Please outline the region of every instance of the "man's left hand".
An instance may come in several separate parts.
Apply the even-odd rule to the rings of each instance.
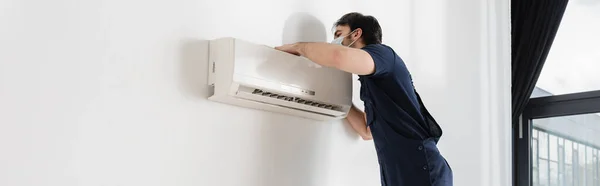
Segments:
[[[276,47],[275,48],[275,49],[286,52],[292,54],[296,55],[300,55],[299,51],[298,53],[297,45],[299,44],[295,43],[293,44],[288,44]]]

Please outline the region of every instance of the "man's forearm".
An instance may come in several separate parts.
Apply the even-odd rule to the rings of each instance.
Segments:
[[[372,74],[375,69],[374,62],[370,54],[363,50],[337,45],[327,43],[311,42],[302,42],[276,48],[297,55],[301,55],[318,64],[324,66],[338,69],[347,72],[360,75]]]
[[[368,140],[372,139],[372,136],[370,131],[366,124],[366,120],[364,112],[360,110],[353,105],[350,110],[348,114],[347,119],[351,126],[364,140]]]

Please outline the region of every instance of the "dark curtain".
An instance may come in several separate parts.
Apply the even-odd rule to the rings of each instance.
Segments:
[[[512,112],[513,123],[517,121],[519,117],[522,113],[528,101],[535,86],[558,29],[569,0],[511,0],[512,28],[511,29],[512,37]]]
[[[529,176],[529,151],[530,147],[529,126],[519,127],[519,119],[525,108],[542,70],[545,61],[558,29],[567,5],[568,0],[511,0],[512,44],[512,108],[513,130],[513,185],[520,186],[526,186],[531,184],[531,180]],[[516,135],[522,135],[521,138]]]

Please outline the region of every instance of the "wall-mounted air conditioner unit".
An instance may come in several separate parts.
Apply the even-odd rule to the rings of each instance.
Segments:
[[[281,113],[319,120],[330,120],[344,118],[347,114],[352,104],[352,75],[346,72],[326,67],[319,67],[306,58],[286,53],[264,45],[260,45],[234,38],[221,38],[210,41],[209,54],[209,72],[208,83],[214,90],[208,99],[213,101],[250,108]]]

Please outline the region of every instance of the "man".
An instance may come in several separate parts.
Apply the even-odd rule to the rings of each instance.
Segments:
[[[453,174],[451,169],[445,159],[440,153],[436,145],[442,134],[442,130],[423,105],[422,101],[414,89],[411,76],[402,59],[388,46],[382,44],[382,32],[378,21],[373,17],[354,12],[346,14],[335,23],[335,31],[333,44],[325,43],[297,43],[280,46],[275,49],[306,57],[319,65],[335,68],[358,75],[361,83],[360,98],[364,101],[365,113],[353,105],[348,114],[347,119],[350,124],[364,140],[374,139],[375,146],[379,161],[381,176],[381,182],[383,186],[451,186]]]

